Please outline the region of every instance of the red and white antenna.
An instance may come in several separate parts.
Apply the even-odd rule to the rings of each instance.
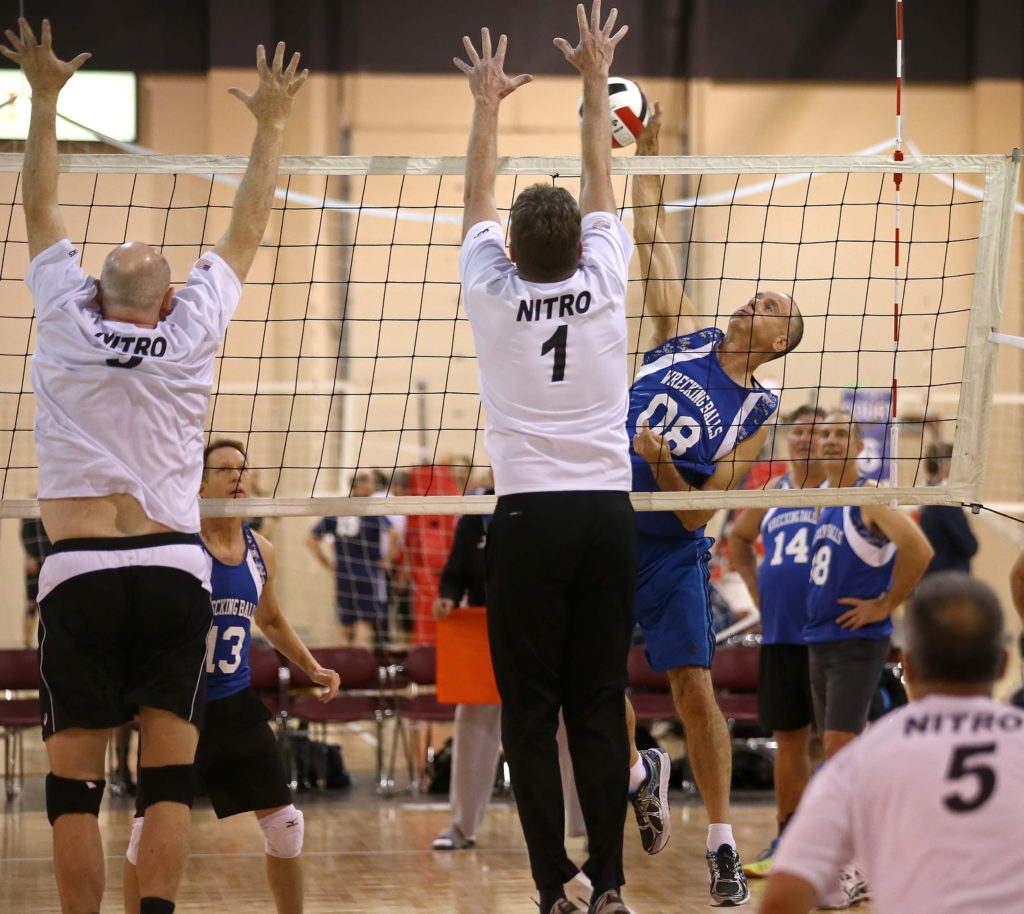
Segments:
[[[895,216],[894,235],[894,283],[893,370],[891,401],[891,417],[889,449],[889,467],[890,485],[898,486],[898,432],[896,423],[898,386],[896,372],[900,323],[900,195],[902,173],[893,173],[895,191],[894,212]],[[896,0],[896,137],[893,158],[897,163],[903,161],[902,77],[903,73],[903,0]]]

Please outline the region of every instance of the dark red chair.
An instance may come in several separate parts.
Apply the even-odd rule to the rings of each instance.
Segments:
[[[383,685],[380,667],[376,655],[365,647],[313,648],[312,653],[322,667],[336,670],[340,678],[340,687],[336,696],[329,702],[321,702],[316,695],[307,693],[291,696],[288,712],[293,718],[308,723],[312,737],[320,736],[318,741],[323,748],[318,754],[317,779],[321,785],[326,780],[327,749],[327,729],[329,724],[344,723],[369,720],[374,722],[376,731],[376,774],[379,790],[385,787],[383,765],[384,721],[390,714],[390,697]],[[307,690],[320,687],[293,663],[288,661],[291,689]]]
[[[33,649],[1,649],[0,654],[0,727],[2,731],[4,750],[4,783],[7,800],[11,799],[22,790],[24,782],[24,754],[23,735],[25,730],[41,726],[41,709],[38,695],[39,681],[39,664],[37,651]],[[35,697],[19,697],[18,692],[32,692]]]
[[[630,649],[628,660],[628,674],[629,696],[637,721],[645,724],[676,719],[677,715],[667,674],[653,671],[648,663],[644,646],[635,646]]]
[[[758,670],[760,649],[758,645],[740,645],[736,646],[719,646],[716,650],[712,662],[711,675],[717,701],[731,729],[735,723],[758,723]]]
[[[411,648],[402,662],[398,675],[409,684],[407,694],[396,694],[394,710],[395,717],[387,781],[389,788],[393,789],[399,741],[403,744],[408,770],[410,789],[419,789],[425,786],[424,781],[435,755],[432,739],[433,724],[454,722],[456,705],[438,702],[436,698],[436,647],[432,644],[421,644]],[[425,725],[425,757],[422,765],[417,772],[409,723],[413,725]]]
[[[290,671],[286,661],[272,646],[252,644],[249,653],[249,664],[251,672],[251,687],[258,692],[265,705],[273,715],[279,728],[285,723],[289,713],[289,699]]]

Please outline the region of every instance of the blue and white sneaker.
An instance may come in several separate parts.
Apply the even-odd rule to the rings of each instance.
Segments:
[[[640,752],[648,772],[636,791],[630,797],[639,829],[643,848],[647,854],[654,855],[661,851],[669,841],[671,824],[668,794],[668,787],[671,765],[670,756],[660,748],[650,748]]]

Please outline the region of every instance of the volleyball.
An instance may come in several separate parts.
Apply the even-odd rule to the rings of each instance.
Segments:
[[[617,148],[629,146],[641,135],[649,121],[650,109],[646,98],[639,86],[633,81],[619,77],[608,77],[608,92],[611,121],[612,147]],[[578,109],[580,119],[582,119],[583,101],[581,96]]]

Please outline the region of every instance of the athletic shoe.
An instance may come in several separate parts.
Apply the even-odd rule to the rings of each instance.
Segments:
[[[668,795],[671,761],[668,753],[656,748],[644,749],[640,754],[647,769],[647,775],[630,798],[639,828],[642,845],[647,854],[654,855],[661,851],[669,841],[671,822]]]
[[[710,879],[710,906],[738,906],[746,903],[750,896],[737,850],[728,844],[722,844],[716,852],[706,851],[706,858]]]
[[[630,914],[629,910],[624,904],[618,891],[614,890],[608,890],[603,893],[589,906],[587,914]]]
[[[769,845],[760,855],[755,861],[749,864],[743,865],[742,870],[745,875],[752,878],[766,878],[770,873],[774,856],[780,839],[776,836]]]
[[[465,838],[457,827],[452,826],[441,831],[435,838],[432,843],[432,849],[437,850],[457,850],[473,848],[475,845],[475,840],[471,838]]]
[[[870,892],[863,874],[853,866],[847,866],[840,873],[840,883],[851,907],[861,904],[870,900]]]
[[[548,914],[584,914],[583,909],[576,905],[566,897],[562,896],[551,908]]]

